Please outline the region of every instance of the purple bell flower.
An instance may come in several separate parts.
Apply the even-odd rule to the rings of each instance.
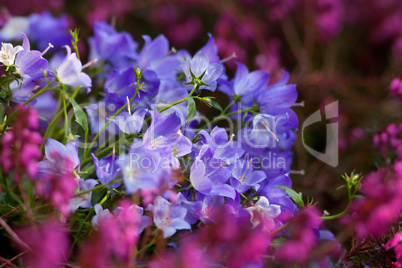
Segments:
[[[183,206],[171,203],[162,197],[158,195],[155,199],[154,204],[148,206],[148,210],[150,210],[153,212],[154,220],[155,225],[163,231],[163,237],[166,238],[171,236],[178,230],[186,229],[191,230],[191,225],[184,219],[188,211]]]
[[[76,86],[80,86],[88,88],[92,86],[91,78],[86,74],[82,72],[82,63],[78,59],[75,53],[71,53],[71,49],[69,46],[65,46],[67,53],[66,57],[56,71],[57,72],[57,76],[59,80],[62,84],[68,85],[76,87]]]
[[[26,35],[22,33],[23,37],[23,42],[22,46],[23,50],[19,53],[17,58],[15,62],[16,69],[20,74],[23,78],[24,84],[26,80],[37,80],[43,77],[43,71],[48,67],[48,61],[42,57],[42,53],[36,50],[30,51],[30,43]]]

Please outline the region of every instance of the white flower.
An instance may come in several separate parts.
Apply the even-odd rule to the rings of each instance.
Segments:
[[[9,43],[2,43],[2,45],[0,53],[0,63],[2,63],[7,66],[10,66],[14,64],[15,57],[17,53],[23,50],[24,49],[20,46],[13,47],[13,45]]]

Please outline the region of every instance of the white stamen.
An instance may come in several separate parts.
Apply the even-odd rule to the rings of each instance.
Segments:
[[[301,103],[296,103],[291,106],[294,107],[299,107],[297,106],[301,107],[304,107],[305,106],[305,102],[303,101],[299,102]]]
[[[127,104],[128,113],[131,115],[131,108],[130,101],[128,97],[129,96],[126,96]]]
[[[291,170],[290,169],[289,174],[304,175],[305,175],[305,173],[304,169],[300,170]]]
[[[54,48],[54,46],[50,43],[49,43],[47,48],[42,52],[42,56],[46,54],[50,49],[50,48]]]
[[[95,59],[94,59],[86,63],[82,68],[83,69],[87,68],[95,64],[98,60],[97,58]]]
[[[233,51],[232,55],[226,58],[221,60],[220,63],[223,63],[237,57],[236,53],[234,52]]]

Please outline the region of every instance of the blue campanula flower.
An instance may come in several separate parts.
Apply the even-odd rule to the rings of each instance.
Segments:
[[[117,163],[118,159],[118,156],[112,155],[105,157],[104,157],[99,161],[97,157],[93,154],[92,155],[91,153],[94,164],[96,173],[99,180],[102,184],[105,184],[115,179],[118,175],[122,173],[121,169]],[[115,188],[116,188],[122,184],[120,183],[115,183],[111,185],[108,187]]]
[[[168,201],[161,196],[157,196],[154,201],[154,205],[149,205],[147,209],[153,212],[154,221],[155,225],[163,231],[163,237],[166,238],[171,236],[178,230],[186,229],[191,230],[191,225],[184,219],[187,213],[187,209],[182,206],[177,204],[173,204]]]
[[[191,153],[192,144],[190,140],[182,134],[180,128],[181,122],[180,118],[176,113],[172,113],[163,117],[157,112],[152,112],[152,122],[148,130],[144,134],[143,139],[143,143],[145,147],[153,150],[165,149],[172,153],[177,158],[185,155]]]
[[[275,205],[271,204],[270,203],[266,197],[262,196],[260,196],[259,200],[252,206],[245,209],[251,214],[251,221],[253,225],[253,227],[255,227],[261,223],[261,222],[264,223],[264,227],[269,227],[273,228],[274,226],[273,219],[280,215],[281,211],[281,207],[279,205]]]
[[[111,116],[115,114],[120,107],[118,107],[112,102],[107,98],[105,98],[104,101],[97,102],[89,105],[85,107],[86,112],[87,112],[90,123],[91,131],[93,133],[98,133],[104,126]],[[119,128],[112,120],[104,130],[110,133],[118,135],[119,131]]]
[[[297,208],[293,201],[290,198],[285,191],[275,186],[281,185],[279,186],[285,186],[291,188],[292,184],[291,179],[286,175],[281,175],[274,178],[266,180],[264,182],[258,191],[260,197],[264,196],[268,199],[270,204],[280,205],[281,210],[287,210],[293,212],[297,210]]]
[[[161,80],[165,80],[170,81],[174,84],[178,67],[179,67],[177,58],[173,55],[169,55],[169,43],[167,39],[164,35],[160,35],[153,40],[149,36],[145,35],[143,37],[145,42],[144,46],[141,51],[138,58],[138,64],[140,68],[144,68],[143,71],[143,76],[146,80],[150,81]]]
[[[16,81],[11,82],[9,86],[12,93],[13,94],[12,101],[18,103],[23,103],[35,94],[33,92],[35,88],[35,83],[32,81],[28,80],[21,84],[20,84]],[[38,101],[35,99],[30,103],[34,104]]]
[[[202,130],[198,133],[199,137],[203,137],[195,145],[194,143],[194,148],[195,154],[198,154],[202,146],[208,145],[212,149],[214,153],[214,157],[225,161],[229,164],[233,163],[239,158],[243,155],[245,150],[242,148],[238,142],[233,140],[234,136],[228,137],[228,134],[225,129],[218,127],[214,127],[210,133],[204,130]]]
[[[25,84],[25,80],[31,80],[35,81],[43,77],[43,72],[48,66],[48,61],[42,57],[42,53],[38,51],[34,50],[30,51],[30,43],[26,35],[22,33],[23,37],[23,42],[22,46],[23,50],[19,53],[17,58],[15,62],[17,72],[22,76]]]
[[[221,196],[225,196],[234,199],[236,195],[234,189],[229,185],[225,183],[229,178],[231,174],[231,170],[227,167],[228,163],[222,160],[213,157],[213,151],[207,146],[202,147],[199,155],[191,167],[190,176],[190,180],[194,188],[199,192],[205,195]]]
[[[160,187],[167,184],[171,174],[170,159],[161,154],[160,150],[150,150],[143,147],[134,148],[132,147],[128,154],[120,155],[117,163],[121,168],[127,193],[134,193],[140,190],[155,192],[159,191]],[[172,188],[172,185],[168,186]]]
[[[63,61],[60,65],[56,70],[59,81],[63,84],[73,86],[75,87],[78,86],[89,88],[92,86],[91,78],[86,74],[82,72],[82,65],[81,61],[77,59],[76,53],[71,53],[71,49],[69,46],[65,46],[66,50],[67,50],[67,54]]]
[[[260,170],[255,170],[253,167],[252,158],[248,162],[242,159],[237,161],[234,165],[232,172],[232,176],[230,180],[231,184],[236,191],[240,193],[243,193],[253,187],[257,190],[259,189],[259,183],[263,181],[266,177],[265,173]]]
[[[31,40],[35,42],[40,50],[45,50],[50,42],[57,50],[63,46],[71,43],[71,37],[68,31],[69,27],[67,17],[66,15],[63,15],[58,18],[52,16],[51,12],[44,12],[41,14],[34,14],[30,16],[29,35]]]
[[[180,191],[177,195],[177,199],[176,202],[181,205],[187,209],[187,213],[185,219],[188,223],[193,224],[195,224],[200,218],[202,207],[202,202],[200,201],[194,201],[188,200]]]
[[[70,200],[69,204],[71,213],[73,214],[79,207],[84,208],[92,208],[91,201],[92,192],[89,192],[75,197]],[[80,178],[78,182],[81,191],[88,190],[94,188],[98,183],[96,180],[92,179],[88,179],[84,180]]]
[[[256,97],[259,91],[263,90],[267,86],[269,79],[269,75],[267,72],[260,70],[250,72],[245,65],[237,61],[237,68],[234,79],[229,82],[224,83],[219,89],[224,92],[233,97],[233,99],[240,102],[247,107],[244,108],[251,107],[256,100]]]
[[[188,90],[181,86],[173,87],[175,85],[166,80],[161,80],[159,88],[158,93],[156,97],[156,104],[158,108],[162,108],[166,105],[168,105],[175,101],[185,98],[188,94]],[[183,102],[170,108],[162,112],[164,116],[171,113],[178,113],[181,120],[181,124],[184,125],[187,117],[188,111],[186,102]]]
[[[89,44],[90,48],[90,59],[100,59],[105,61],[111,63],[112,67],[119,70],[127,68],[132,67],[133,63],[138,57],[136,50],[138,45],[133,39],[131,35],[125,32],[118,33],[118,32],[105,22],[95,22],[93,26],[94,32],[94,37],[88,39]]]
[[[121,112],[118,116],[113,119],[110,119],[111,122],[115,122],[123,133],[130,134],[138,133],[140,132],[143,125],[145,115],[148,113],[148,109],[141,108],[137,110],[132,114],[125,112]]]
[[[217,80],[221,75],[223,71],[223,66],[219,63],[210,63],[208,56],[204,52],[200,51],[189,61],[191,62],[182,62],[181,66],[186,76],[188,82],[196,83],[200,85],[199,89],[206,89],[211,91],[215,91],[217,84]]]
[[[70,163],[68,167],[62,167],[71,171],[75,170],[80,170],[80,161],[78,155],[78,141],[76,140],[70,141],[65,145],[53,139],[49,138],[46,142],[45,147],[45,151],[46,159],[41,161],[38,163],[39,169],[39,174],[44,174],[48,173],[52,174],[56,174],[59,169],[58,165],[59,165],[61,158],[67,158],[69,163]]]
[[[208,34],[209,38],[207,44],[206,44],[198,51],[201,51],[206,54],[208,58],[210,63],[220,63],[220,60],[218,54],[218,49],[215,43],[215,40],[211,34]]]
[[[135,84],[136,81],[135,76],[135,72],[133,67],[129,67],[129,68],[121,70],[113,70],[111,74],[108,76],[104,86],[104,88],[107,98],[108,99],[119,107],[123,106],[126,102],[126,96],[130,99],[134,94],[136,89]]]
[[[278,109],[283,114],[294,104],[297,99],[297,94],[296,85],[292,84],[287,84],[289,79],[289,74],[285,71],[283,71],[284,74],[281,80],[275,84],[267,86],[261,90],[259,90],[257,95],[256,100],[262,112],[275,115],[278,114]]]

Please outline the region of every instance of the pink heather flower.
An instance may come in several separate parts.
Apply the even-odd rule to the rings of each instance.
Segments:
[[[210,217],[213,218],[213,223],[207,225],[203,225],[196,231],[181,240],[180,246],[175,254],[167,252],[162,253],[159,258],[152,261],[150,265],[151,268],[171,267],[205,267],[218,266],[234,268],[261,266],[262,262],[261,258],[267,251],[271,240],[269,234],[262,234],[259,228],[252,228],[250,221],[250,214],[244,211],[238,215],[233,214],[233,209],[228,205],[210,210]]]
[[[387,157],[389,153],[394,152],[398,155],[398,159],[402,159],[402,140],[401,136],[402,130],[402,123],[398,125],[392,123],[392,124],[388,125],[385,130],[376,134],[373,138],[373,143],[375,147],[379,148],[384,157]]]
[[[301,213],[294,218],[288,223],[289,225],[286,229],[288,230],[290,235],[289,239],[275,250],[275,258],[279,261],[287,263],[295,263],[301,265],[306,263],[309,259],[310,254],[315,246],[318,245],[319,240],[318,233],[318,227],[321,222],[319,211],[315,208],[310,206],[304,208]]]
[[[317,9],[316,16],[315,20],[318,31],[319,36],[323,41],[327,41],[333,38],[340,33],[342,28],[343,8],[342,1],[338,0],[317,0]]]
[[[130,267],[134,259],[134,250],[139,238],[141,227],[141,218],[138,212],[137,207],[127,200],[121,200],[116,211],[116,215],[110,214],[98,218],[96,224],[97,231],[93,237],[83,248],[81,256],[81,263],[82,267],[113,267],[113,260],[117,260],[124,264],[124,267]],[[102,209],[98,207],[97,210]]]
[[[37,193],[39,196],[43,196],[49,199],[51,205],[59,211],[65,217],[69,216],[70,212],[70,200],[73,198],[78,187],[78,183],[75,176],[74,171],[74,164],[72,160],[68,157],[61,155],[59,152],[55,151],[51,153],[51,157],[54,162],[53,170],[51,172],[42,174],[41,179],[37,181],[36,188]],[[42,165],[40,169],[43,169]]]
[[[395,96],[402,100],[402,79],[398,77],[399,78],[394,78],[391,82],[389,87],[390,91],[390,96]]]
[[[1,141],[2,147],[2,151],[0,155],[0,163],[5,173],[8,173],[15,169],[14,179],[18,183],[25,172],[30,180],[34,179],[38,171],[37,162],[41,158],[40,145],[42,142],[42,138],[37,131],[39,124],[39,120],[35,109],[24,107],[26,106],[20,106],[17,111],[16,116],[16,120],[11,129],[7,130],[3,136]]]
[[[22,240],[32,249],[24,256],[24,267],[30,268],[43,267],[62,267],[62,263],[68,261],[65,260],[69,246],[68,236],[66,230],[59,220],[50,217],[45,223],[38,227],[27,227],[17,232]]]
[[[368,237],[379,237],[385,234],[388,230],[398,219],[402,209],[402,195],[400,194],[402,191],[402,161],[398,161],[390,168],[383,168],[375,172],[368,174],[363,180],[361,190],[365,197],[361,199],[356,199],[352,204],[350,209],[351,215],[344,217],[344,223],[352,224],[355,230],[356,235],[358,239],[362,240]]]
[[[393,248],[395,250],[396,258],[397,259],[395,263],[396,267],[402,267],[402,233],[400,232],[399,232],[395,234],[393,238],[388,241],[384,246],[385,250],[389,250]]]

